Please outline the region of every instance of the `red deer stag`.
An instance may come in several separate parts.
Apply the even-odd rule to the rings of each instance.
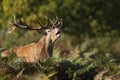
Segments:
[[[12,23],[14,27],[13,28],[9,33],[10,33],[16,29],[17,28],[32,30],[38,31],[38,32],[43,34],[43,37],[36,43],[32,43],[28,45],[24,46],[16,47],[11,48],[6,50],[1,53],[1,57],[7,57],[9,53],[13,52],[14,53],[15,53],[17,57],[21,59],[21,61],[29,63],[34,63],[40,61],[45,58],[51,57],[52,55],[53,50],[54,42],[60,37],[61,29],[60,29],[63,23],[61,18],[59,21],[57,16],[55,22],[50,19],[46,17],[47,21],[47,22],[43,27],[41,24],[39,20],[37,19],[36,18],[37,23],[41,26],[37,28],[35,28],[31,27],[26,24],[26,23],[21,20],[21,21],[22,22],[18,23],[15,16],[14,19],[14,23]],[[47,27],[49,23],[51,23],[51,27],[49,28],[47,28]]]

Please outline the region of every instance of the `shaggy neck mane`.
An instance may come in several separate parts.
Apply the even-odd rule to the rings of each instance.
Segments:
[[[45,58],[47,56],[48,57],[52,56],[53,48],[53,42],[52,42],[50,37],[48,36],[44,36],[38,41],[39,47],[42,47],[41,53]]]

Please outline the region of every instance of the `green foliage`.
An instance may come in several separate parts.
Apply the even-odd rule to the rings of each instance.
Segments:
[[[5,75],[4,73],[0,72],[0,80],[10,80],[10,78],[11,80],[10,75]]]
[[[47,16],[52,17],[58,16],[63,18],[64,20],[64,24],[63,31],[68,34],[71,35],[73,35],[77,37],[79,36],[82,37],[82,35],[86,35],[86,34],[92,37],[96,35],[99,36],[104,35],[102,36],[116,35],[116,37],[119,33],[119,29],[120,21],[119,19],[120,17],[118,13],[119,13],[119,0],[112,1],[112,0],[107,1],[101,0],[94,0],[96,1],[90,0],[85,0],[87,1],[79,0],[61,0],[63,1],[56,0],[50,1],[52,0],[43,0],[45,1],[35,0],[37,1],[32,0],[16,1],[10,0],[12,1],[6,0],[2,0],[0,3],[1,4],[0,11],[1,18],[0,21],[0,25],[2,28],[6,28],[6,24],[8,24],[8,20],[13,20],[13,15],[15,15],[20,18],[20,17],[25,18],[25,21],[29,24],[31,23],[33,19],[33,15],[35,14],[39,17]]]
[[[55,16],[57,16],[61,18],[63,18],[63,24],[64,22],[62,29],[63,33],[62,38],[55,43],[57,44],[55,47],[53,57],[46,59],[40,63],[30,64],[22,63],[19,59],[14,56],[16,55],[10,55],[9,57],[5,58],[4,59],[0,58],[0,80],[10,80],[17,79],[26,80],[24,79],[30,80],[30,79],[34,80],[38,79],[38,80],[42,79],[43,80],[93,80],[94,77],[102,70],[107,70],[109,71],[105,74],[112,76],[111,75],[119,74],[120,70],[119,64],[119,60],[117,60],[120,56],[120,40],[119,35],[120,15],[117,13],[120,13],[119,6],[119,0],[64,0],[12,0],[1,0],[0,3],[0,17],[1,15],[0,22],[0,53],[6,49],[15,46],[19,46],[26,45],[32,42],[37,42],[41,35],[34,31],[20,30],[19,29],[12,33],[13,34],[8,34],[9,28],[10,30],[13,26],[9,24],[9,21],[13,22],[13,16],[16,15],[18,19],[23,18],[25,22],[29,25],[34,26],[38,26],[35,21],[36,20],[32,17],[35,15],[39,18],[43,24],[47,21],[44,21],[44,16],[48,16],[54,20]]]
[[[71,51],[70,50],[70,54],[66,55],[64,55],[65,53],[64,51],[56,49],[54,51],[53,57],[46,59],[39,63],[30,64],[26,63],[23,63],[17,58],[13,55],[12,54],[8,57],[7,61],[7,65],[16,71],[13,72],[17,72],[13,75],[15,76],[16,74],[16,79],[20,79],[23,78],[29,80],[30,75],[36,74],[30,78],[34,80],[36,79],[51,80],[57,79],[58,80],[60,79],[61,80],[93,80],[93,79],[97,73],[102,70],[109,70],[108,73],[110,75],[114,75],[118,73],[119,73],[119,66],[115,60],[114,56],[108,53],[104,54],[105,55],[100,55],[96,57],[95,58],[96,54],[99,54],[99,50],[97,48],[89,50],[90,51],[86,50],[81,54],[80,55],[80,50],[78,46]],[[1,58],[1,64],[4,64],[4,61],[6,62],[6,60],[3,60]],[[8,75],[12,73],[7,73]],[[4,78],[3,80],[5,80]]]

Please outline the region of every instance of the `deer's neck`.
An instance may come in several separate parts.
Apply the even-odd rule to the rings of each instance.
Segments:
[[[49,56],[52,56],[53,48],[53,44],[49,36],[44,36],[38,41],[38,45],[39,43],[42,48],[43,55],[44,54],[45,54]],[[41,44],[42,44],[42,45],[41,46]]]

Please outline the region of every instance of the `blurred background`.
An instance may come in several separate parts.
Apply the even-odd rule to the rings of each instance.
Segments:
[[[13,22],[13,16],[16,15],[17,19],[23,18],[25,22],[29,25],[36,26],[34,15],[38,15],[37,16],[41,21],[44,25],[45,21],[44,16],[46,16],[54,20],[56,15],[60,18],[63,18],[62,36],[58,41],[56,45],[57,46],[64,46],[65,49],[69,48],[70,45],[73,49],[75,46],[79,46],[81,53],[91,49],[93,48],[97,48],[100,53],[111,53],[117,57],[118,57],[120,50],[120,41],[119,37],[120,33],[120,17],[119,12],[120,14],[120,9],[119,0],[70,0],[10,0],[1,0],[0,3],[0,48],[8,48],[12,46],[17,46],[29,44],[29,43],[38,41],[41,35],[34,31],[31,31],[17,30],[9,35],[8,32],[12,27],[13,26],[9,24],[9,21]],[[66,44],[66,46],[64,45],[62,44]]]
[[[7,61],[1,58],[0,59],[0,80],[26,80],[22,78],[28,78],[27,80],[94,80],[104,80],[106,75],[107,76],[106,78],[111,78],[111,76],[114,78],[108,80],[117,80],[120,79],[120,44],[120,0],[0,0],[0,54],[4,49],[8,49],[15,46],[23,46],[31,43],[36,42],[43,36],[36,31],[24,30],[18,29],[10,34],[7,33],[12,29],[13,25],[9,24],[9,21],[14,22],[13,17],[14,16],[16,16],[18,21],[19,21],[22,17],[26,24],[27,24],[31,26],[38,27],[38,25],[35,21],[34,15],[36,15],[40,20],[43,25],[46,23],[44,16],[46,16],[54,21],[56,16],[63,19],[62,33],[60,38],[56,41],[53,54],[53,57],[50,57],[50,59],[47,59],[40,64],[41,65],[36,64],[32,64],[26,65],[22,63],[20,64],[16,58],[12,56],[7,58]],[[115,75],[119,74],[118,76]],[[28,77],[25,76],[27,75]],[[18,79],[21,78],[23,79]]]

